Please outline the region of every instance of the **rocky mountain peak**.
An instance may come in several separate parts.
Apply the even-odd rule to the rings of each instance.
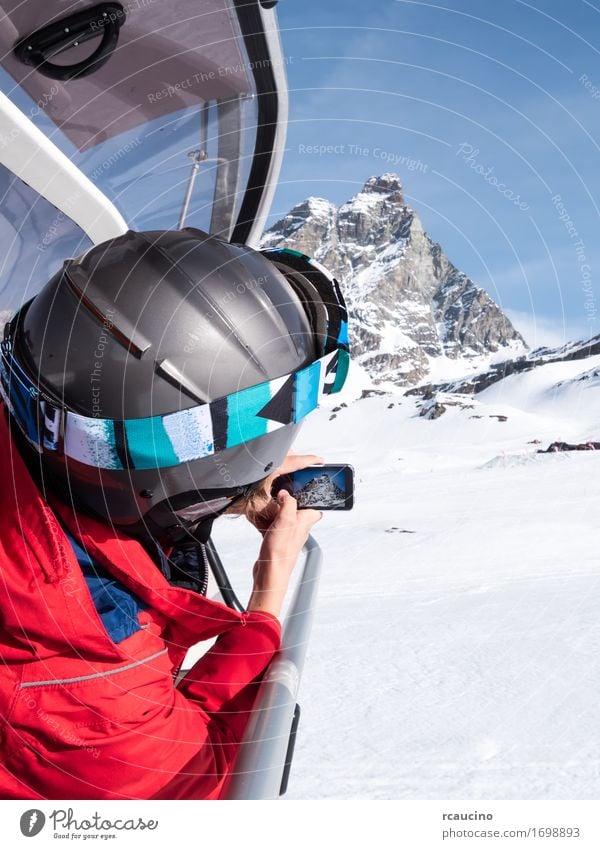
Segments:
[[[336,210],[335,205],[323,198],[311,196],[294,209],[304,209],[308,214],[313,215],[326,217],[330,215],[332,211]]]
[[[389,172],[379,176],[374,176],[368,179],[362,190],[363,193],[394,194],[393,200],[404,205],[403,188],[400,179],[397,174]]]
[[[344,492],[334,482],[328,474],[324,473],[318,477],[312,479],[295,494],[299,504],[304,507],[308,507],[325,505],[330,507],[343,505],[345,500]]]
[[[350,329],[353,353],[375,381],[392,380],[400,385],[412,385],[426,378],[436,357],[471,358],[505,349],[508,356],[526,348],[525,342],[489,295],[452,264],[443,251],[426,233],[418,216],[405,202],[399,175],[387,173],[368,179],[360,192],[339,207],[321,198],[310,198],[295,207],[264,235],[264,247],[289,247],[313,257],[334,273],[343,289],[350,313]]]

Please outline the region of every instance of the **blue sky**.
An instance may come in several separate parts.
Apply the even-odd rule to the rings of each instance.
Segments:
[[[296,485],[295,490],[298,491],[309,482],[317,477],[322,476],[324,472],[312,469],[305,469],[295,473],[294,478]],[[345,470],[333,470],[327,469],[325,472],[336,485],[345,492],[346,490],[346,474]]]
[[[356,193],[369,176],[395,170],[403,181],[407,202],[419,213],[429,234],[442,245],[450,259],[495,298],[534,346],[600,333],[600,189],[600,0],[501,0],[448,0],[432,3],[415,0],[374,0],[370,4],[353,0],[280,0],[278,12],[290,91],[290,118],[286,156],[270,222],[309,195],[323,196],[339,204]],[[306,152],[313,146],[332,145],[330,153]]]

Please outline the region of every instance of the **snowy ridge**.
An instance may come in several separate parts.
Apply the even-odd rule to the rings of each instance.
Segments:
[[[581,371],[581,361],[588,361],[588,368],[593,372],[593,368],[589,365],[600,352],[600,335],[589,340],[570,342],[555,349],[544,347],[524,354],[518,347],[513,347],[512,352],[513,356],[509,359],[496,358],[487,362],[484,357],[472,362],[470,373],[465,372],[449,382],[424,382],[416,391],[420,393],[447,392],[470,394],[482,392],[500,381],[504,381],[512,375],[531,371],[536,368],[554,363],[562,363],[575,362],[575,372]],[[581,374],[578,380],[591,379],[594,374],[587,376]]]

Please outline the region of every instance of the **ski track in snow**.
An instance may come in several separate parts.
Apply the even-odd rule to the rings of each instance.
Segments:
[[[302,714],[287,798],[458,799],[596,799],[600,791],[600,654],[598,532],[600,505],[600,451],[542,455],[534,452],[556,439],[600,439],[600,393],[585,392],[585,404],[574,404],[573,373],[590,370],[590,360],[541,367],[530,373],[514,376],[473,399],[478,410],[451,408],[435,422],[418,417],[417,400],[397,394],[352,401],[356,380],[335,420],[329,421],[330,410],[320,410],[305,425],[296,450],[317,451],[329,462],[353,462],[357,476],[356,507],[351,513],[328,513],[314,532],[325,553],[318,608],[300,692]],[[237,588],[248,591],[250,563],[239,563],[239,551],[258,551],[257,533],[242,519],[218,522],[217,542]],[[508,414],[507,423],[487,417]]]

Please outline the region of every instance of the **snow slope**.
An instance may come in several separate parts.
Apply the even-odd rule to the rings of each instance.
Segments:
[[[489,799],[593,799],[600,794],[600,629],[597,598],[599,586],[600,452],[537,454],[535,450],[557,439],[580,441],[600,438],[600,398],[597,357],[573,363],[553,363],[504,380],[474,398],[463,399],[474,408],[451,407],[436,421],[418,416],[420,399],[397,393],[355,400],[363,378],[355,371],[340,411],[320,410],[305,424],[297,450],[320,451],[328,462],[352,461],[357,470],[357,507],[349,514],[327,514],[314,533],[326,553],[320,600],[301,690],[302,715],[288,798]],[[217,542],[238,588],[247,589],[249,564],[239,562],[239,552],[258,550],[257,534],[241,519],[218,522]]]

